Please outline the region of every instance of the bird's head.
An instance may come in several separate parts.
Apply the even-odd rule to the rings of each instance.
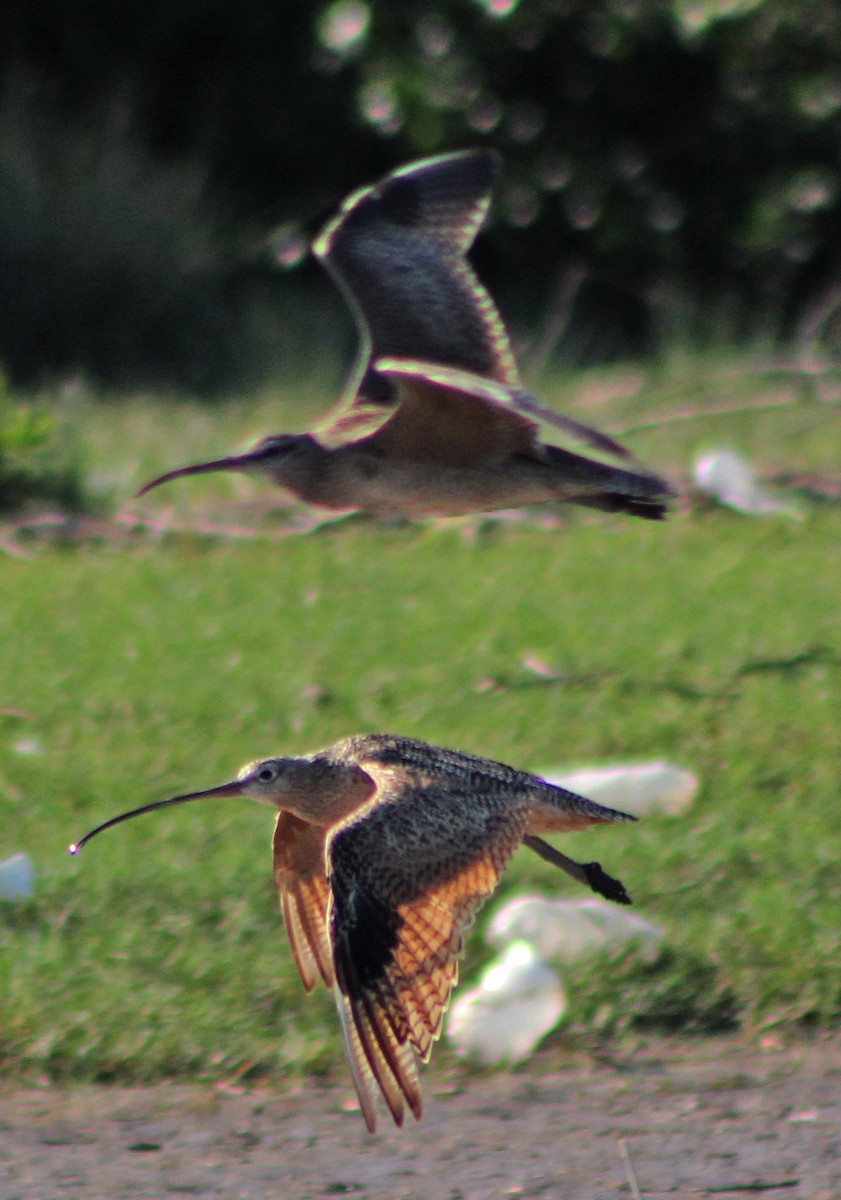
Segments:
[[[258,760],[243,766],[234,782],[205,794],[239,795],[292,813],[302,819],[317,825],[327,826],[357,807],[372,795],[375,785],[370,775],[355,764],[336,757],[332,749],[301,757],[280,757]]]
[[[299,784],[300,769],[296,770],[304,760],[292,758],[272,758],[252,762],[243,767],[234,780],[208,789],[179,795],[144,805],[117,815],[95,827],[77,842],[70,845],[70,853],[75,854],[95,836],[107,829],[137,816],[160,809],[192,801],[220,797],[242,797],[281,807],[283,799],[289,789],[290,775],[296,776],[294,783]]]
[[[68,848],[74,855],[96,835],[131,818],[163,808],[197,800],[226,797],[247,798],[287,811],[313,824],[327,826],[370,797],[374,789],[372,777],[355,765],[338,761],[327,751],[304,757],[275,757],[253,761],[242,768],[235,779],[218,786],[153,802],[115,816],[97,826]]]
[[[227,786],[233,789],[232,793],[279,807],[289,788],[296,786],[302,773],[306,771],[307,760],[293,757],[278,757],[252,761],[242,767],[233,783]]]

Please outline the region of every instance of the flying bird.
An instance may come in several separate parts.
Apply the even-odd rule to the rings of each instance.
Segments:
[[[368,1130],[376,1130],[375,1088],[379,1090],[397,1126],[403,1122],[406,1105],[419,1120],[423,1105],[416,1063],[428,1059],[456,981],[465,935],[483,902],[492,894],[509,859],[521,843],[606,898],[625,905],[631,902],[623,885],[595,863],[578,863],[544,840],[541,834],[574,831],[596,823],[636,819],[549,784],[538,777],[491,760],[390,734],[355,735],[309,756],[271,758],[248,764],[231,783],[155,802],[109,819],[69,848],[73,854],[98,833],[136,815],[167,806],[214,797],[248,797],[279,809],[273,840],[274,875],[292,951],[307,992],[321,980],[333,989],[354,1085]]]
[[[544,407],[520,385],[515,360],[502,318],[465,257],[486,215],[499,162],[493,153],[480,150],[445,155],[410,164],[350,196],[314,241],[313,249],[346,298],[358,328],[361,350],[342,399],[313,432],[265,437],[249,452],[171,470],[143,485],[138,496],[174,478],[229,469],[264,476],[310,505],[341,511],[358,510],[376,516],[448,516],[554,499],[654,519],[664,517],[670,490],[665,481],[640,466],[619,442],[585,424]],[[541,423],[561,429],[625,465],[607,464],[538,440]]]

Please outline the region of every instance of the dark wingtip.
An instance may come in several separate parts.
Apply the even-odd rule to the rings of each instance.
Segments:
[[[587,882],[592,890],[606,899],[621,905],[629,905],[633,903],[623,884],[617,879],[606,873],[598,862],[583,864],[583,868]]]

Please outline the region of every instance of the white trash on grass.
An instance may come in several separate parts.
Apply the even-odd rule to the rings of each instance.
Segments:
[[[28,854],[20,852],[0,862],[0,900],[13,901],[27,899],[34,895],[35,875],[34,864]]]
[[[691,804],[699,788],[699,780],[692,770],[676,767],[663,761],[589,768],[568,772],[543,773],[542,777],[549,783],[576,793],[605,806],[616,808],[637,816],[658,812],[674,815],[684,812]]]
[[[561,983],[555,972],[539,958],[533,947],[524,941],[514,941],[486,968],[477,987],[458,996],[452,1005],[446,1027],[447,1037],[458,1053],[472,1057],[485,1065],[519,1062],[527,1058],[540,1040],[561,1021],[568,1003]]]
[[[559,963],[570,963],[603,949],[618,950],[631,943],[638,942],[642,956],[656,955],[663,929],[628,909],[596,898],[574,899],[551,899],[534,894],[513,898],[495,912],[488,927],[486,939],[494,948],[525,940],[541,959]]]
[[[40,739],[36,737],[26,737],[20,739],[13,743],[12,748],[14,752],[22,756],[37,756],[44,753],[44,746]]]
[[[772,515],[800,519],[804,515],[800,506],[789,499],[781,498],[762,485],[749,463],[733,449],[723,448],[700,455],[694,466],[694,477],[697,487],[726,507],[748,515]]]

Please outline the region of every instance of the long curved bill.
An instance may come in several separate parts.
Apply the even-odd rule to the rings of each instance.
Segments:
[[[146,483],[134,495],[139,498],[154,488],[171,480],[190,475],[194,475],[219,471],[240,469],[252,460],[252,454],[230,456],[220,459],[178,468],[161,475]]]
[[[161,801],[153,802],[115,816],[92,829],[78,841],[69,845],[68,850],[70,854],[75,855],[95,836],[104,831],[127,820],[152,811],[195,800],[214,797],[234,797],[244,795],[243,786],[239,779],[207,790],[175,796]]]

